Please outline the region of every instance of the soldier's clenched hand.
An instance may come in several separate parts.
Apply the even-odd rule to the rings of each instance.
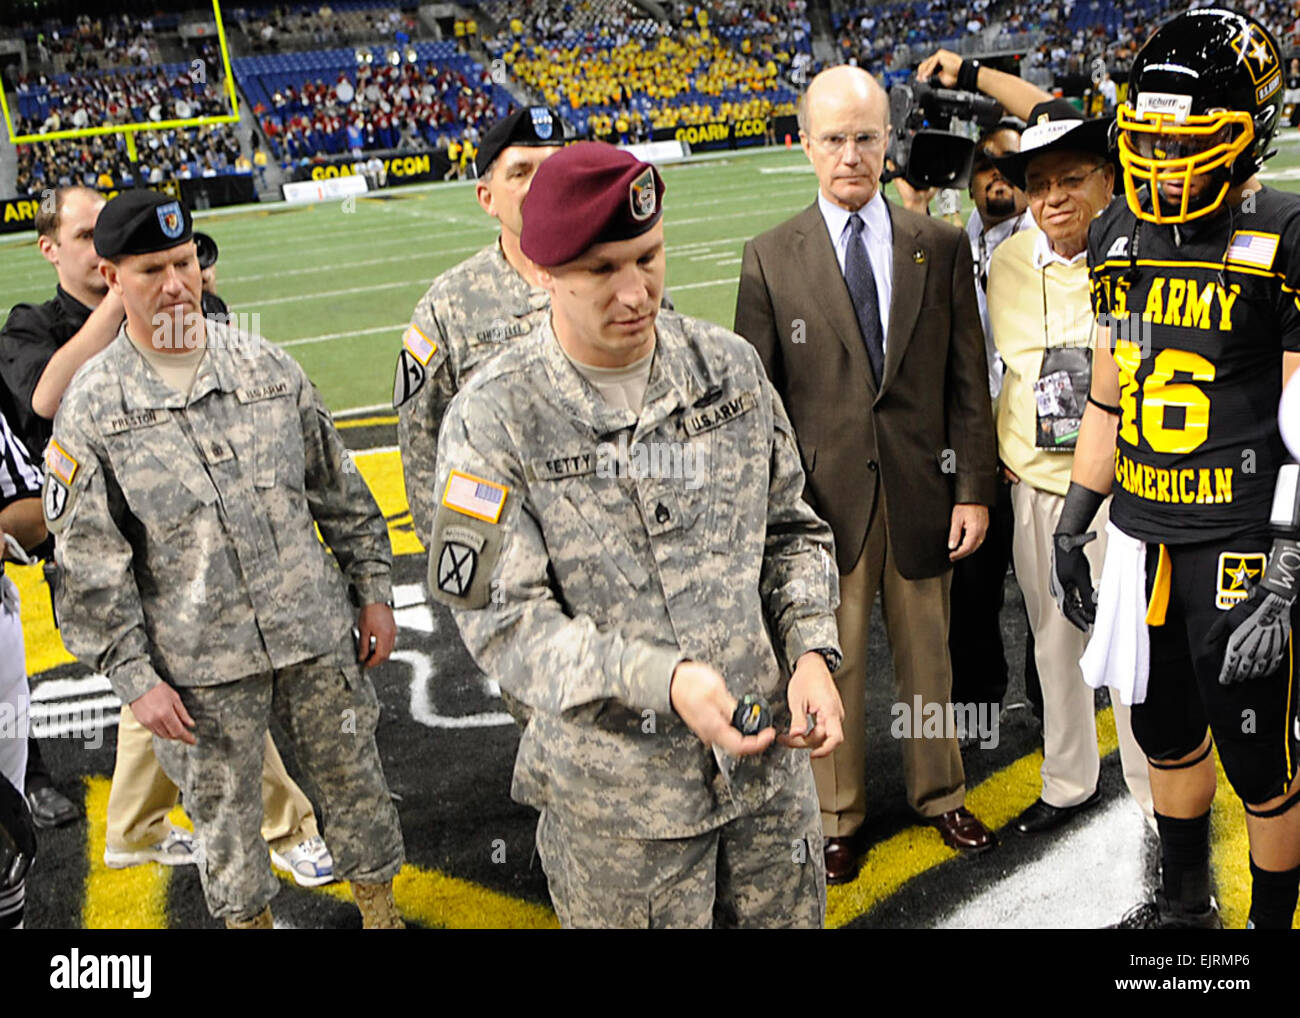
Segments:
[[[811,757],[818,758],[828,756],[843,740],[842,720],[844,712],[842,702],[824,657],[818,652],[810,651],[800,657],[787,688],[788,703],[791,713],[791,731],[778,736],[778,742],[790,748],[813,750]],[[816,723],[812,731],[807,731],[808,715],[815,715]]]
[[[195,722],[189,714],[177,692],[165,682],[161,682],[129,704],[132,712],[141,725],[160,738],[182,741],[190,745],[196,744],[195,736],[187,729],[195,727]]]
[[[359,632],[358,649],[358,659],[368,670],[386,661],[394,648],[396,636],[396,628],[392,610],[387,604],[373,603],[362,607],[359,614],[357,627]],[[374,650],[370,650],[372,637],[374,641]]]
[[[742,756],[760,753],[767,749],[775,737],[775,729],[770,726],[754,736],[744,736],[730,723],[738,701],[727,690],[723,677],[712,667],[702,662],[682,661],[674,670],[670,688],[670,699],[673,708],[692,731],[707,745],[716,745],[732,755]]]

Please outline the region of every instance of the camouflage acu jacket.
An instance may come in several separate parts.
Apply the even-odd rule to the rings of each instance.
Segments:
[[[509,265],[497,241],[488,247],[437,277],[416,307],[399,353],[394,383],[394,405],[399,411],[398,433],[408,499],[417,536],[427,548],[436,501],[432,493],[436,467],[435,460],[439,428],[452,398],[482,364],[528,331],[540,318],[534,313],[549,305],[546,291],[531,286]]]
[[[208,321],[208,345],[189,398],[162,382],[122,331],[111,345],[81,368],[64,397],[47,451],[43,498],[48,527],[57,535],[56,558],[64,573],[57,607],[65,645],[88,666],[105,673],[123,701],[135,700],[162,679],[176,686],[213,685],[340,651],[354,622],[345,587],[350,580],[361,604],[390,600],[391,552],[385,522],[313,386],[292,357],[263,340]],[[335,558],[316,537],[317,525]]]
[[[450,405],[438,449],[438,505],[430,549],[429,588],[452,609],[465,644],[500,687],[533,709],[515,764],[514,798],[558,811],[568,823],[618,836],[653,838],[691,836],[753,810],[776,792],[809,755],[774,746],[761,756],[737,759],[709,749],[674,715],[669,698],[670,675],[681,659],[705,660],[720,670],[733,694],[760,693],[779,709],[778,722],[788,724],[784,687],[793,663],[807,650],[838,647],[833,611],[839,599],[830,530],[801,499],[804,478],[790,424],[753,348],[726,329],[668,312],[659,313],[657,348],[640,416],[608,406],[565,358],[548,321],[481,371]]]

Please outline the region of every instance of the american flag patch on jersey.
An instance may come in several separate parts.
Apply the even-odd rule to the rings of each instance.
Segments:
[[[469,516],[495,524],[499,521],[509,488],[454,470],[449,477],[442,501],[445,506]]]
[[[1262,233],[1254,231],[1236,231],[1233,235],[1227,251],[1227,261],[1268,269],[1272,267],[1279,243],[1279,235],[1274,233]]]
[[[424,335],[422,331],[412,323],[405,332],[403,338],[403,344],[410,353],[423,365],[427,365],[433,354],[437,349],[437,344]]]
[[[78,462],[63,450],[57,441],[51,440],[48,445],[45,454],[45,459],[48,470],[66,485],[71,485],[79,466]]]

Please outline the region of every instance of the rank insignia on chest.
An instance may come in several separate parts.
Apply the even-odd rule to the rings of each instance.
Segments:
[[[1250,589],[1260,580],[1266,563],[1265,553],[1240,553],[1224,552],[1218,558],[1218,579],[1215,606],[1222,610],[1228,610],[1248,596]]]

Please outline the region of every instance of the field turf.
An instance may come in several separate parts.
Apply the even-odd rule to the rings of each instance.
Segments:
[[[409,864],[396,885],[399,904],[415,926],[553,926],[543,873],[532,853],[533,812],[509,800],[509,774],[518,735],[490,684],[468,660],[446,612],[423,601],[423,556],[410,527],[389,405],[395,356],[411,310],[433,277],[493,240],[495,226],[477,207],[471,186],[450,183],[298,208],[267,206],[201,216],[200,224],[220,245],[218,289],[233,311],[260,315],[260,332],[290,349],[322,390],[390,524],[398,588],[399,651],[372,675],[385,710],[378,741],[405,832]],[[859,880],[829,893],[830,926],[1097,926],[1143,896],[1151,878],[1151,842],[1120,781],[1109,710],[1101,710],[1104,807],[1056,839],[1025,841],[1003,829],[1001,847],[978,859],[957,858],[930,828],[917,826],[903,799],[899,755],[889,734],[892,676],[877,616],[869,697],[869,818],[861,836],[870,853]],[[48,596],[36,570],[17,568],[38,720],[57,728],[60,712],[101,710],[103,739],[46,738],[45,755],[61,788],[88,809],[88,820],[42,835],[40,858],[29,880],[29,925],[35,927],[210,927],[195,871],[148,866],[117,872],[103,867],[104,813],[116,715],[106,682],[70,660],[50,622]],[[801,153],[782,150],[665,167],[669,291],[679,311],[731,324],[743,241],[808,205],[816,184]],[[1020,710],[1003,719],[998,745],[965,750],[970,807],[999,829],[1037,796],[1041,760],[1035,727]],[[1244,925],[1249,891],[1240,808],[1221,778],[1215,825],[1216,890],[1228,924]],[[0,242],[0,311],[21,300],[41,301],[53,294],[54,274],[27,237]],[[291,926],[355,927],[357,918],[339,887],[309,892],[286,883],[274,906],[278,921]],[[1012,679],[1008,702],[1021,698],[1025,616],[1010,578],[1003,620]],[[1270,168],[1273,183],[1296,190],[1300,152],[1288,138]],[[298,773],[292,754],[280,739],[290,771]]]

